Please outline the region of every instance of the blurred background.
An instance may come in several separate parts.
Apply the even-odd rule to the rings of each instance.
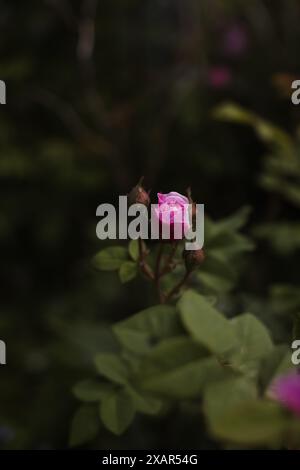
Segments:
[[[151,290],[144,292],[141,281],[135,279],[132,285],[121,286],[115,273],[95,273],[90,263],[91,257],[105,245],[96,238],[96,207],[103,202],[115,203],[119,195],[128,193],[142,175],[151,193],[175,191],[183,193],[191,185],[195,201],[205,204],[207,214],[217,221],[246,205],[253,207],[245,233],[254,240],[257,249],[243,258],[241,276],[230,292],[222,293],[226,309],[233,311],[249,308],[271,326],[275,339],[290,341],[291,332],[289,312],[299,308],[300,188],[299,138],[300,132],[300,108],[291,104],[291,82],[300,77],[300,2],[296,0],[67,0],[18,1],[0,0],[0,78],[7,84],[7,104],[0,108],[0,184],[1,299],[0,338],[7,343],[7,365],[0,368],[0,444],[2,448],[51,449],[67,448],[70,422],[77,404],[70,390],[74,383],[89,374],[93,367],[92,358],[100,344],[103,351],[111,343],[110,324],[156,302]],[[140,417],[123,437],[116,438],[103,429],[98,441],[89,446],[97,448],[213,448],[217,445],[205,435],[198,418],[176,411],[158,423]]]

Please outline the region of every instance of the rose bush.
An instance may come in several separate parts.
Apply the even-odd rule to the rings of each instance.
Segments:
[[[232,269],[240,256],[253,249],[252,243],[238,231],[247,221],[249,210],[245,208],[230,218],[214,223],[207,216],[205,227],[205,257],[203,250],[192,252],[193,259],[187,257],[183,240],[174,240],[167,244],[160,241],[146,245],[142,240],[130,241],[128,248],[117,246],[102,250],[94,259],[96,269],[118,271],[122,283],[131,281],[140,273],[145,280],[152,283],[158,295],[159,303],[143,310],[113,325],[111,331],[114,341],[110,349],[99,350],[94,359],[94,377],[78,383],[73,390],[75,397],[83,403],[73,418],[71,433],[71,445],[80,445],[97,437],[102,425],[113,434],[121,436],[134,422],[137,414],[146,415],[148,420],[161,419],[175,408],[189,405],[197,417],[204,416],[207,433],[222,445],[254,447],[297,447],[299,443],[300,420],[286,409],[298,410],[298,381],[289,379],[276,385],[276,394],[270,397],[270,390],[278,378],[293,368],[288,346],[276,344],[265,325],[254,314],[238,312],[232,317],[217,300],[233,289],[236,277]],[[176,192],[158,194],[159,204],[155,215],[159,222],[174,225],[176,212],[180,215],[182,226],[187,222],[185,209],[191,201],[190,191],[186,197]],[[139,187],[137,194],[148,194],[143,188]]]

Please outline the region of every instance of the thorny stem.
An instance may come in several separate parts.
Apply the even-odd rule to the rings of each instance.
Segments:
[[[154,281],[155,279],[155,277],[152,271],[152,270],[146,261],[146,257],[147,253],[144,249],[142,239],[140,238],[138,239],[139,253],[139,265],[142,272],[144,273],[147,278]]]
[[[179,242],[178,241],[174,241],[172,245],[172,247],[171,251],[163,268],[160,273],[160,277],[161,277],[171,271],[174,266],[173,259],[176,253],[176,252],[178,245]]]
[[[178,282],[178,284],[174,286],[174,287],[165,297],[165,302],[169,301],[179,290],[183,287],[188,280],[191,273],[192,272],[187,271],[186,272],[182,280]]]
[[[172,298],[184,285],[188,280],[191,272],[186,272],[183,278],[170,292],[166,294],[162,291],[160,283],[160,278],[172,270],[173,264],[172,262],[178,246],[178,242],[174,242],[171,251],[163,268],[161,270],[161,266],[163,257],[164,244],[160,243],[156,260],[155,269],[154,273],[149,265],[146,261],[146,257],[148,253],[144,247],[142,239],[138,239],[139,253],[139,265],[142,272],[146,277],[155,283],[159,298],[160,303],[164,304]]]

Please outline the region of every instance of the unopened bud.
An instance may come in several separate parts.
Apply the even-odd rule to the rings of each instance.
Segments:
[[[148,192],[142,187],[143,178],[141,178],[141,179],[137,185],[132,189],[128,195],[128,204],[129,206],[135,204],[141,204],[147,206],[149,206],[150,202],[150,198]]]
[[[198,266],[202,264],[205,258],[204,250],[202,249],[197,249],[195,250],[184,250],[183,253],[183,257],[187,271],[190,272],[196,269],[197,269]]]

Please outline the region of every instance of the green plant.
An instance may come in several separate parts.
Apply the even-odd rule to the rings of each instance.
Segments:
[[[232,317],[232,313],[222,313],[222,298],[232,290],[238,278],[237,274],[240,257],[253,248],[253,244],[239,231],[247,221],[249,211],[246,207],[233,216],[215,223],[207,217],[205,225],[205,257],[194,271],[189,272],[179,252],[180,243],[165,246],[159,242],[149,247],[141,241],[130,241],[128,248],[117,246],[104,249],[94,257],[93,263],[99,270],[118,271],[121,282],[129,282],[140,273],[146,281],[154,284],[160,303],[139,312],[115,324],[111,328],[118,345],[115,352],[98,351],[94,359],[94,376],[76,384],[73,390],[75,397],[83,403],[73,418],[70,441],[71,445],[80,445],[96,437],[102,427],[117,435],[124,433],[131,425],[137,414],[147,415],[149,420],[156,421],[178,406],[189,405],[197,415],[204,417],[208,434],[222,445],[253,447],[276,447],[296,445],[300,426],[299,420],[268,397],[269,388],[274,378],[292,367],[289,349],[284,345],[275,345],[267,328],[252,313],[242,313]]]
[[[286,131],[264,119],[252,112],[238,105],[231,103],[226,103],[216,108],[212,116],[219,120],[250,126],[266,146],[267,152],[264,157],[261,171],[258,182],[262,188],[270,194],[267,212],[268,221],[256,225],[252,231],[254,236],[259,240],[266,241],[274,252],[282,259],[286,256],[289,260],[300,251],[300,226],[299,217],[291,219],[286,219],[286,208],[299,210],[300,206],[300,137],[299,126],[291,137]],[[298,339],[300,310],[299,295],[299,286],[279,283],[270,287],[270,302],[272,310],[278,315],[291,317],[293,323],[293,337]]]

